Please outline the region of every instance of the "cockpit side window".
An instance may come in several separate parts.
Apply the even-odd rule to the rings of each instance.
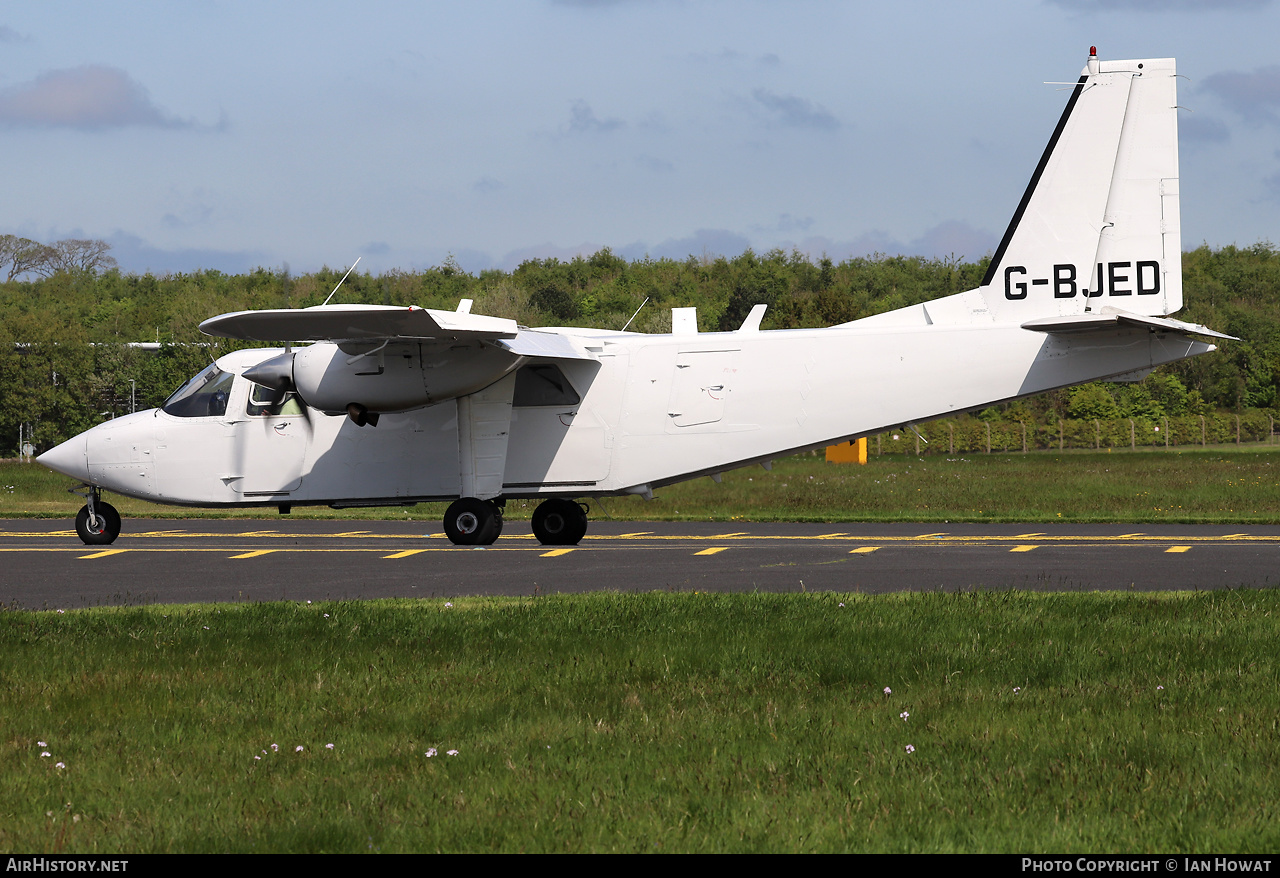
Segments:
[[[513,400],[513,406],[560,406],[575,405],[580,402],[580,397],[558,366],[551,364],[532,364],[521,367],[517,372]]]
[[[246,413],[251,416],[261,417],[274,416],[294,416],[302,414],[302,408],[299,400],[295,394],[291,392],[285,394],[278,404],[272,405],[273,396],[277,391],[257,384],[251,384]]]
[[[166,413],[179,417],[220,417],[225,415],[228,400],[234,380],[234,374],[221,371],[216,365],[210,365],[190,380],[167,399],[162,408]]]

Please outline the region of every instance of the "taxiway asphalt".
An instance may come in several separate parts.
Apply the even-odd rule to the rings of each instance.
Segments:
[[[390,521],[233,520],[132,520],[113,546],[85,547],[66,521],[0,520],[0,605],[30,609],[129,604],[461,596],[479,594],[523,595],[591,591],[828,591],[874,593],[909,590],[1022,589],[1042,591],[1203,589],[1275,587],[1280,581],[1280,526],[932,524],[827,524],[592,521],[591,531],[577,548],[539,546],[526,522],[509,522],[496,545],[484,548],[451,546],[436,523]]]

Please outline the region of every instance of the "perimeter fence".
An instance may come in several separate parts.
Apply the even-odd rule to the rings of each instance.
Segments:
[[[1159,418],[1081,419],[1063,419],[1043,422],[992,420],[965,417],[942,419],[868,436],[868,453],[872,455],[901,453],[934,454],[1027,452],[1041,450],[1140,448],[1158,449],[1229,444],[1280,444],[1274,415],[1265,411],[1251,410],[1238,414],[1222,413]]]

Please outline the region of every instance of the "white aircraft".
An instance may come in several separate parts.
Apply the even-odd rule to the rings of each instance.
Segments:
[[[572,328],[529,329],[505,319],[470,314],[467,300],[454,312],[416,308],[341,305],[230,313],[200,324],[206,334],[246,340],[310,340],[309,346],[229,352],[185,384],[160,408],[108,421],[42,454],[40,463],[82,481],[86,502],[76,526],[86,544],[110,544],[120,532],[119,514],[99,497],[102,490],[164,503],[207,507],[324,504],[337,508],[451,500],[443,527],[455,544],[491,544],[501,532],[504,502],[516,498],[542,498],[531,522],[543,544],[576,544],[587,532],[587,511],[574,498],[630,494],[650,497],[658,487],[905,425],[1100,378],[1140,378],[1156,366],[1215,350],[1194,336],[1230,337],[1167,316],[1182,307],[1175,67],[1173,59],[1101,62],[1093,50],[980,287],[956,295],[823,329],[760,331],[765,306],[757,305],[736,332],[699,333],[693,308],[673,308],[673,333],[664,335]]]

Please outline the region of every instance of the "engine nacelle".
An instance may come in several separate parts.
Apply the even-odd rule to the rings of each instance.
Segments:
[[[476,341],[447,344],[417,343],[317,343],[285,355],[292,358],[291,386],[308,405],[329,414],[347,413],[352,403],[372,413],[401,412],[423,407],[482,390],[518,366],[525,358],[500,348]],[[287,363],[276,357],[259,366],[273,377],[284,376]],[[256,376],[247,371],[245,376],[258,381]],[[269,380],[258,383],[281,386]]]

